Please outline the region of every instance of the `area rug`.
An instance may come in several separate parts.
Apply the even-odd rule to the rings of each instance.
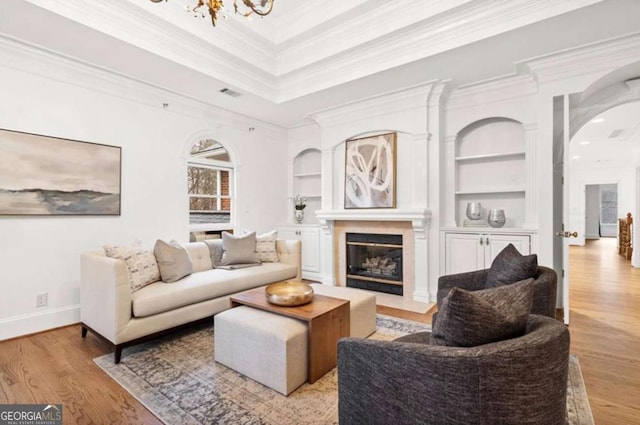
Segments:
[[[306,384],[287,397],[248,378],[214,361],[213,346],[213,325],[185,331],[148,343],[125,349],[121,363],[117,365],[113,363],[113,355],[109,354],[94,359],[95,363],[144,405],[165,424],[239,424],[248,425],[259,424],[272,425],[297,424],[321,425],[338,423],[337,400],[337,373],[335,368],[312,385]],[[571,355],[567,403],[568,425],[593,425],[593,420],[577,357]],[[408,333],[429,330],[430,325],[385,316],[377,315],[377,331],[369,338],[389,340]]]

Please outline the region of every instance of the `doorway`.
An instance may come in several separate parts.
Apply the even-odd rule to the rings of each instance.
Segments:
[[[603,238],[617,238],[618,201],[617,183],[612,184],[589,184],[585,186],[585,202],[584,235],[586,240],[591,240]]]

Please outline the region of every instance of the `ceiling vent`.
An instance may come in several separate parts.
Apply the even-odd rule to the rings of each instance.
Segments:
[[[624,129],[615,129],[610,133],[609,138],[617,138],[623,133]]]
[[[236,97],[242,96],[242,94],[228,88],[224,88],[220,90],[220,93],[222,93],[235,98]]]

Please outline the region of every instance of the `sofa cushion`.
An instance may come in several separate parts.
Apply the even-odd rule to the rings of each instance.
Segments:
[[[194,242],[185,244],[183,244],[188,253],[191,259],[193,267],[193,272],[197,272],[209,270],[213,268],[211,260],[210,251],[207,245],[203,242]]]
[[[176,241],[166,242],[161,240],[157,240],[154,249],[154,254],[157,260],[160,273],[163,282],[168,283],[173,283],[193,272],[193,267],[191,259],[187,250]]]
[[[131,291],[134,292],[149,284],[160,280],[160,275],[157,262],[154,254],[138,245],[129,246],[129,247],[110,245],[104,245],[103,249],[107,257],[123,260],[126,265],[128,273]]]
[[[535,278],[537,273],[538,263],[536,254],[524,256],[517,250],[513,244],[509,244],[495,257],[488,272],[487,277],[486,287],[491,288],[520,281],[529,278]]]
[[[283,280],[294,278],[297,273],[297,267],[284,263],[265,263],[256,267],[234,270],[227,270],[215,269],[192,274],[170,285],[159,282],[146,286],[132,295],[133,313],[135,317],[144,317],[168,311],[184,306],[236,293],[245,290]]]
[[[279,262],[276,249],[277,231],[275,230],[256,236],[256,250],[258,258],[260,262]]]
[[[455,286],[444,300],[438,313],[438,320],[434,323],[431,340],[431,344],[461,347],[470,347],[508,339],[522,335],[526,329],[527,320],[531,310],[533,295],[534,280],[531,278],[509,285],[477,291],[468,291]]]
[[[238,236],[233,235],[227,232],[223,232],[222,237],[224,249],[220,265],[225,266],[240,264],[247,264],[260,263],[256,252],[256,233],[252,232],[244,235]]]

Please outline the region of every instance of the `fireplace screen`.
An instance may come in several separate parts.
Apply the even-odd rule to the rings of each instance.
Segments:
[[[347,286],[400,295],[403,295],[402,276],[402,235],[376,234],[346,233],[347,269]]]

